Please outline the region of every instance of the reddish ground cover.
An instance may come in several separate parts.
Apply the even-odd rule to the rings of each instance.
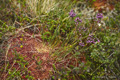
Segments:
[[[108,0],[97,0],[93,3],[93,7],[95,7],[97,11],[98,9],[100,13],[101,11],[102,13],[102,11],[107,9],[108,8],[110,10],[114,9],[114,5],[113,4],[109,4]]]
[[[71,54],[67,56],[66,56],[65,60],[59,61],[61,62],[56,62],[55,56],[54,58],[50,56],[50,52],[53,51],[48,45],[46,42],[46,44],[44,43],[43,42],[40,36],[33,35],[37,37],[32,37],[32,34],[30,34],[26,32],[19,32],[18,34],[10,38],[8,42],[9,44],[8,52],[7,57],[7,59],[10,63],[10,65],[18,70],[23,71],[20,68],[19,64],[17,63],[14,64],[14,61],[15,55],[12,54],[16,52],[15,51],[21,56],[25,58],[23,59],[26,60],[29,64],[27,66],[23,66],[29,69],[27,70],[31,72],[30,75],[31,75],[36,79],[46,79],[50,77],[50,73],[48,72],[53,71],[53,65],[52,67],[53,63],[54,63],[57,69],[60,69],[62,67],[66,67],[66,66],[70,67],[67,65],[79,66],[78,61],[80,61],[85,62],[85,58],[86,57],[82,56],[81,57],[79,60],[74,57],[74,58],[71,59],[67,58],[71,56]],[[26,72],[25,74],[22,74],[22,78],[25,79],[26,79],[25,76]],[[40,62],[41,60],[41,64],[39,66],[37,62]],[[6,78],[7,76],[5,72]],[[10,66],[9,68],[11,68]]]
[[[50,49],[48,45],[44,44],[43,43],[41,38],[39,37],[33,38],[32,35],[29,34],[25,32],[21,32],[17,35],[16,36],[16,37],[10,39],[9,42],[10,47],[8,51],[7,59],[11,62],[11,66],[13,63],[13,59],[14,57],[13,52],[14,54],[16,50],[17,54],[21,54],[19,55],[24,57],[24,61],[25,59],[29,64],[26,66],[24,67],[27,67],[30,72],[31,70],[31,73],[30,74],[37,79],[41,79],[48,78],[49,76],[49,71],[53,70],[52,69],[52,59],[51,61],[50,56],[49,54],[51,49]],[[19,66],[20,65],[16,64],[13,66],[17,69]],[[40,66],[38,66],[38,65],[37,61],[38,63],[40,60],[41,62]],[[24,78],[24,75],[23,76]]]

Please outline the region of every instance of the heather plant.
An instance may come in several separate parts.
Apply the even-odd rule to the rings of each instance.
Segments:
[[[96,18],[92,20],[92,19],[88,21],[89,20],[81,20],[80,17],[83,17],[79,15],[79,18],[78,15],[74,12],[73,8],[69,13],[68,15],[71,16],[67,19],[69,19],[69,22],[65,24],[67,24],[69,23],[71,27],[71,29],[66,29],[66,31],[70,30],[70,33],[66,33],[67,35],[62,42],[67,41],[67,47],[64,46],[64,49],[60,49],[63,51],[59,52],[55,52],[55,55],[58,55],[59,58],[58,59],[57,57],[58,61],[63,62],[61,61],[65,58],[64,56],[71,54],[71,57],[67,57],[66,59],[70,59],[75,57],[75,58],[79,59],[79,57],[77,56],[84,55],[85,55],[86,59],[86,63],[85,63],[84,68],[83,67],[84,66],[70,67],[66,66],[70,69],[65,69],[68,71],[68,75],[72,75],[72,79],[76,79],[75,77],[76,73],[78,74],[76,75],[83,79],[89,79],[87,78],[94,80],[99,78],[97,77],[100,77],[105,76],[109,78],[110,78],[110,76],[114,76],[114,78],[119,78],[119,72],[117,72],[118,71],[120,70],[118,69],[119,65],[119,61],[117,56],[119,55],[119,43],[117,43],[115,42],[119,39],[118,38],[119,31],[114,30],[110,29],[105,29],[107,28],[102,29],[103,24],[99,25],[97,24],[101,23],[102,18],[104,18],[102,13],[100,13],[96,14]],[[81,65],[85,62],[84,61],[78,61],[78,64]],[[57,73],[61,76],[64,76],[61,74],[65,74],[60,71],[60,72]],[[115,71],[116,72],[118,73],[118,74],[111,73]],[[66,79],[71,79],[67,77],[69,76],[64,77]],[[93,24],[95,26],[91,27],[89,26]],[[75,71],[75,72],[73,75],[72,72]],[[114,64],[117,63],[117,66]],[[115,70],[112,70],[116,68],[116,71]],[[81,73],[78,71],[82,71]],[[81,70],[82,68],[83,68],[83,70]],[[107,72],[105,73],[104,73],[105,71]],[[108,72],[110,71],[110,74]],[[105,75],[109,75],[108,74],[110,75],[108,76]],[[67,73],[66,70],[65,72]],[[55,29],[54,27],[53,29]],[[57,35],[56,37],[58,37]],[[107,71],[105,70],[107,69]],[[83,54],[84,53],[86,54]],[[60,58],[62,59],[59,59]]]

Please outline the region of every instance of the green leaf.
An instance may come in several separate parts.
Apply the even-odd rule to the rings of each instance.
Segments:
[[[53,69],[56,70],[56,67],[54,63],[53,65]]]
[[[80,55],[80,52],[75,52],[75,55]]]

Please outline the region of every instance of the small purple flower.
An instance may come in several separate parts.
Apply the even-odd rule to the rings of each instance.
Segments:
[[[88,35],[90,36],[88,37],[93,37],[93,33],[92,33]]]
[[[81,46],[85,46],[84,43],[80,42],[79,45]]]
[[[97,40],[98,44],[100,41],[98,38]]]
[[[87,40],[87,43],[95,43],[94,40]]]
[[[83,21],[81,20],[78,16],[75,20],[76,23],[81,22]]]
[[[89,43],[95,43],[95,37],[94,39],[92,34],[89,34],[89,37],[88,37],[86,42]]]
[[[102,13],[98,13],[96,17],[99,19],[102,19],[103,18],[103,14]]]
[[[70,17],[72,17],[72,18],[76,16],[76,14],[75,14],[73,9],[71,9],[71,11],[69,13]]]

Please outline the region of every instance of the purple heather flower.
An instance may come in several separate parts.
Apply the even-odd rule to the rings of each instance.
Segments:
[[[81,46],[85,46],[83,42],[82,44],[80,41],[79,45]]]
[[[92,33],[88,35],[90,36],[88,37],[93,37],[93,33]]]
[[[72,18],[76,16],[76,14],[75,14],[73,9],[71,9],[71,11],[69,13],[70,17],[72,17]]]
[[[94,39],[92,34],[89,34],[89,37],[88,37],[86,42],[89,43],[95,43],[95,40],[94,42],[95,38]]]
[[[78,16],[75,20],[76,23],[81,22],[83,21],[81,20]]]
[[[98,44],[100,41],[98,38],[97,40]]]
[[[103,18],[103,14],[102,13],[98,13],[96,17],[99,19]]]
[[[94,40],[87,40],[87,43],[95,43]]]

